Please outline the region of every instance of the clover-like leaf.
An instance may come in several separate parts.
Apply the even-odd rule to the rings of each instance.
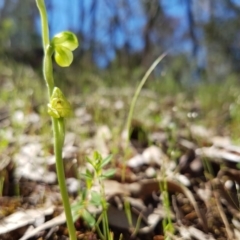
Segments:
[[[65,31],[67,32],[62,32],[54,36],[53,40],[52,38],[51,44],[54,48],[55,54],[55,59],[58,65],[62,66],[60,67],[65,67],[69,66],[72,62],[73,60],[73,56],[72,51],[74,51],[78,46],[78,40],[75,34],[74,33]]]
[[[95,191],[93,191],[92,190],[91,195],[90,203],[98,207],[99,205],[100,207],[101,203],[102,198],[101,194]]]

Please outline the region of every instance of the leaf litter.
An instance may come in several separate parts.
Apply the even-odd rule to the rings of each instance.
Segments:
[[[240,173],[239,167],[240,157],[240,147],[232,142],[227,135],[218,136],[216,129],[210,129],[199,123],[201,109],[195,102],[188,106],[181,104],[172,98],[164,98],[160,107],[156,102],[156,95],[148,91],[144,91],[137,104],[131,130],[131,144],[126,147],[126,134],[124,126],[126,118],[126,111],[131,95],[112,91],[108,94],[105,90],[101,89],[94,98],[86,98],[83,105],[76,107],[75,117],[69,120],[63,155],[68,188],[72,204],[77,203],[80,191],[85,188],[85,184],[80,175],[89,167],[86,161],[86,156],[91,156],[94,150],[98,150],[104,157],[113,154],[113,160],[104,170],[115,168],[115,174],[109,179],[103,180],[106,200],[108,201],[108,216],[110,228],[117,240],[122,233],[123,239],[164,239],[164,235],[170,239],[209,239],[213,240],[230,239],[239,239],[240,233],[239,195]],[[50,128],[47,116],[42,118],[33,110],[28,116],[21,116],[24,123],[24,128],[17,139],[11,132],[15,125],[7,110],[3,107],[0,111],[0,123],[7,140],[6,148],[1,148],[1,163],[0,170],[2,185],[2,191],[0,215],[0,239],[67,239],[67,230],[57,182],[52,145],[47,133],[39,134],[46,124]],[[78,239],[99,239],[98,235],[79,217],[75,224]],[[163,231],[163,221],[167,216],[171,218],[174,228],[174,232]],[[170,205],[169,210],[164,207],[163,196],[164,192],[160,187],[165,183]],[[124,210],[124,204],[127,200],[130,204],[132,223],[130,224]],[[97,218],[101,212],[101,208],[88,205],[88,211]],[[121,177],[124,161],[126,163],[124,183]],[[96,183],[92,189],[98,193],[101,187]],[[79,101],[75,99],[75,105]],[[19,108],[16,113],[20,112]]]

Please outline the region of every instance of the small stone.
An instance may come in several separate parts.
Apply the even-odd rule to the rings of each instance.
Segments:
[[[145,159],[145,164],[155,164],[159,166],[161,166],[163,162],[164,156],[165,158],[164,154],[160,148],[156,146],[152,146],[148,147],[148,148],[144,150],[142,154],[144,159]]]
[[[150,168],[147,168],[145,173],[147,178],[154,178],[156,175],[156,170],[152,167],[148,167]]]
[[[137,168],[141,167],[144,163],[145,161],[145,160],[141,154],[139,154],[130,159],[129,160],[127,163],[127,166],[134,169]]]

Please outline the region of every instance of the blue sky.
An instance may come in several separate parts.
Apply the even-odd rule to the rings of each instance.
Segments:
[[[108,46],[107,51],[103,54],[97,51],[94,56],[97,63],[100,67],[105,67],[115,56],[114,47],[121,48],[126,41],[131,45],[129,46],[132,52],[143,49],[144,44],[142,36],[145,23],[145,18],[143,10],[138,0],[129,0],[130,13],[126,14],[126,12],[122,10],[120,5],[118,11],[121,20],[126,22],[124,32],[120,29],[114,29],[113,38],[114,36],[115,46],[111,47],[111,40],[108,34],[106,34],[106,28],[111,17],[114,14],[104,0],[97,0],[98,8],[96,34],[96,38],[99,43]],[[78,31],[81,26],[80,17],[79,0],[51,0],[52,10],[49,14],[50,32],[51,37],[57,33],[66,30]],[[180,4],[176,4],[175,0],[163,0],[162,3],[164,6],[165,12],[170,16],[180,18],[178,30],[175,34],[180,36],[187,25],[184,21],[185,11],[186,13],[185,5],[180,3],[183,1],[177,1]],[[84,25],[81,30],[86,38],[91,36],[91,17],[85,17]],[[93,0],[82,1],[86,13],[90,14],[90,8]],[[189,48],[189,43],[186,43],[186,47],[183,44],[182,48]],[[117,4],[123,1],[112,1],[112,4]],[[40,21],[36,24],[40,27]],[[82,46],[87,48],[89,46]]]
[[[138,0],[129,0],[130,8],[133,14],[131,16],[127,16],[126,13],[119,8],[119,14],[123,21],[127,18],[128,20],[126,26],[125,25],[128,34],[124,34],[120,29],[115,29],[114,31],[115,47],[121,48],[125,42],[127,37],[129,41],[131,46],[132,51],[137,51],[143,49],[143,41],[141,33],[145,23],[144,14]],[[50,33],[51,37],[57,33],[66,30],[78,31],[81,24],[79,21],[80,11],[78,7],[79,5],[79,0],[71,0],[67,1],[63,0],[52,0],[51,2],[53,11],[49,12],[50,29]],[[98,25],[96,29],[96,38],[98,42],[106,46],[111,42],[109,36],[105,32],[108,22],[107,22],[113,14],[110,8],[106,5],[106,1],[102,0],[98,0],[98,9],[97,21]],[[103,57],[99,52],[94,55],[99,66],[103,67],[107,65],[109,61],[113,59],[115,56],[114,48],[109,47],[107,52]],[[88,31],[91,30],[91,17],[86,17],[83,28],[81,30],[84,34],[87,39],[92,34]],[[87,1],[83,1],[86,13],[90,13],[90,8],[93,0],[89,0]],[[38,25],[40,28],[40,23],[38,20]]]

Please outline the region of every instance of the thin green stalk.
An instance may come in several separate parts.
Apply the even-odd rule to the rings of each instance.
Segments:
[[[52,57],[53,51],[49,45],[46,48],[46,50],[44,52],[43,68],[43,72],[44,78],[47,86],[49,98],[49,101],[52,94],[54,86],[53,70],[52,63]]]
[[[137,99],[140,93],[142,88],[147,80],[149,76],[155,68],[160,62],[167,54],[167,52],[165,52],[156,59],[152,64],[148,70],[143,77],[140,83],[137,88],[135,93],[131,102],[130,109],[128,114],[127,123],[127,139],[126,146],[128,146],[130,139],[130,133],[131,123]],[[125,174],[126,162],[124,161],[122,172],[122,181],[125,181]]]
[[[131,206],[129,201],[127,200],[125,200],[124,203],[124,208],[127,219],[131,229],[132,228],[133,228],[132,216],[131,211]]]
[[[108,220],[107,209],[107,204],[105,199],[102,199],[102,203],[103,211],[102,215],[103,217],[102,221],[103,227],[103,235],[109,239],[107,240],[112,240],[109,237],[110,232]],[[104,186],[101,180],[99,181],[101,188],[101,194],[103,197],[105,193],[104,190]]]
[[[168,190],[167,182],[166,177],[164,171],[163,173],[164,178],[163,182],[159,182],[159,187],[161,192],[163,196],[163,204],[164,208],[166,211],[166,216],[163,220],[163,229],[165,238],[166,240],[166,234],[167,232],[171,232],[171,234],[174,230],[173,224],[172,223],[170,207],[169,197]]]
[[[131,102],[130,108],[127,120],[127,133],[128,131],[127,143],[128,145],[130,138],[130,134],[131,122],[133,114],[137,99],[140,93],[142,88],[150,75],[155,68],[167,54],[167,52],[159,56],[152,64],[148,70],[145,74],[137,88],[135,93]]]
[[[64,125],[64,118],[60,117],[61,118],[55,118],[51,117],[52,121],[53,130],[54,136],[54,149],[56,161],[56,167],[58,179],[58,183],[60,188],[61,195],[66,217],[66,220],[70,238],[72,240],[76,240],[76,233],[71,212],[71,209],[67,190],[65,178],[63,162],[62,157],[62,146],[63,148],[65,130]],[[54,85],[53,70],[52,65],[52,61],[51,56],[52,58],[53,51],[50,46],[48,25],[47,14],[45,5],[44,0],[36,0],[37,5],[40,13],[42,26],[42,35],[44,51],[45,55],[44,54],[43,72],[46,83],[47,84],[49,99],[50,100],[53,91]]]
[[[2,177],[1,175],[0,178],[0,197],[4,196],[3,195],[3,189],[5,178],[5,172]]]
[[[103,235],[99,226],[100,221],[102,221],[103,216],[101,215],[95,225],[97,232],[100,238],[100,239],[104,240],[105,238],[105,236]]]
[[[64,119],[63,118],[57,119],[52,117],[53,128],[54,134],[54,149],[56,161],[56,167],[58,179],[58,183],[60,188],[61,195],[66,217],[67,224],[70,237],[71,240],[76,240],[77,238],[76,239],[75,229],[72,216],[70,204],[67,190],[65,178],[64,168],[62,156],[62,151],[63,143],[64,139],[62,139],[63,131],[66,131],[62,128],[59,128],[59,121],[64,121]]]
[[[147,80],[149,76],[162,59],[167,55],[167,52],[165,52],[156,59],[149,68],[143,77],[141,81],[136,90],[131,102],[130,109],[128,114],[127,123],[127,137],[126,146],[128,146],[130,141],[130,131],[132,118],[137,99],[140,93],[142,88]],[[129,225],[132,227],[132,220],[131,209],[129,201],[125,201],[124,205],[125,213],[127,217]],[[126,160],[124,160],[122,170],[121,177],[121,179],[124,183],[125,179],[126,165]]]
[[[43,42],[44,52],[46,51],[47,47],[49,44],[49,33],[48,24],[48,20],[45,4],[44,0],[36,0],[36,3],[39,10],[41,19],[42,33],[42,38]]]

